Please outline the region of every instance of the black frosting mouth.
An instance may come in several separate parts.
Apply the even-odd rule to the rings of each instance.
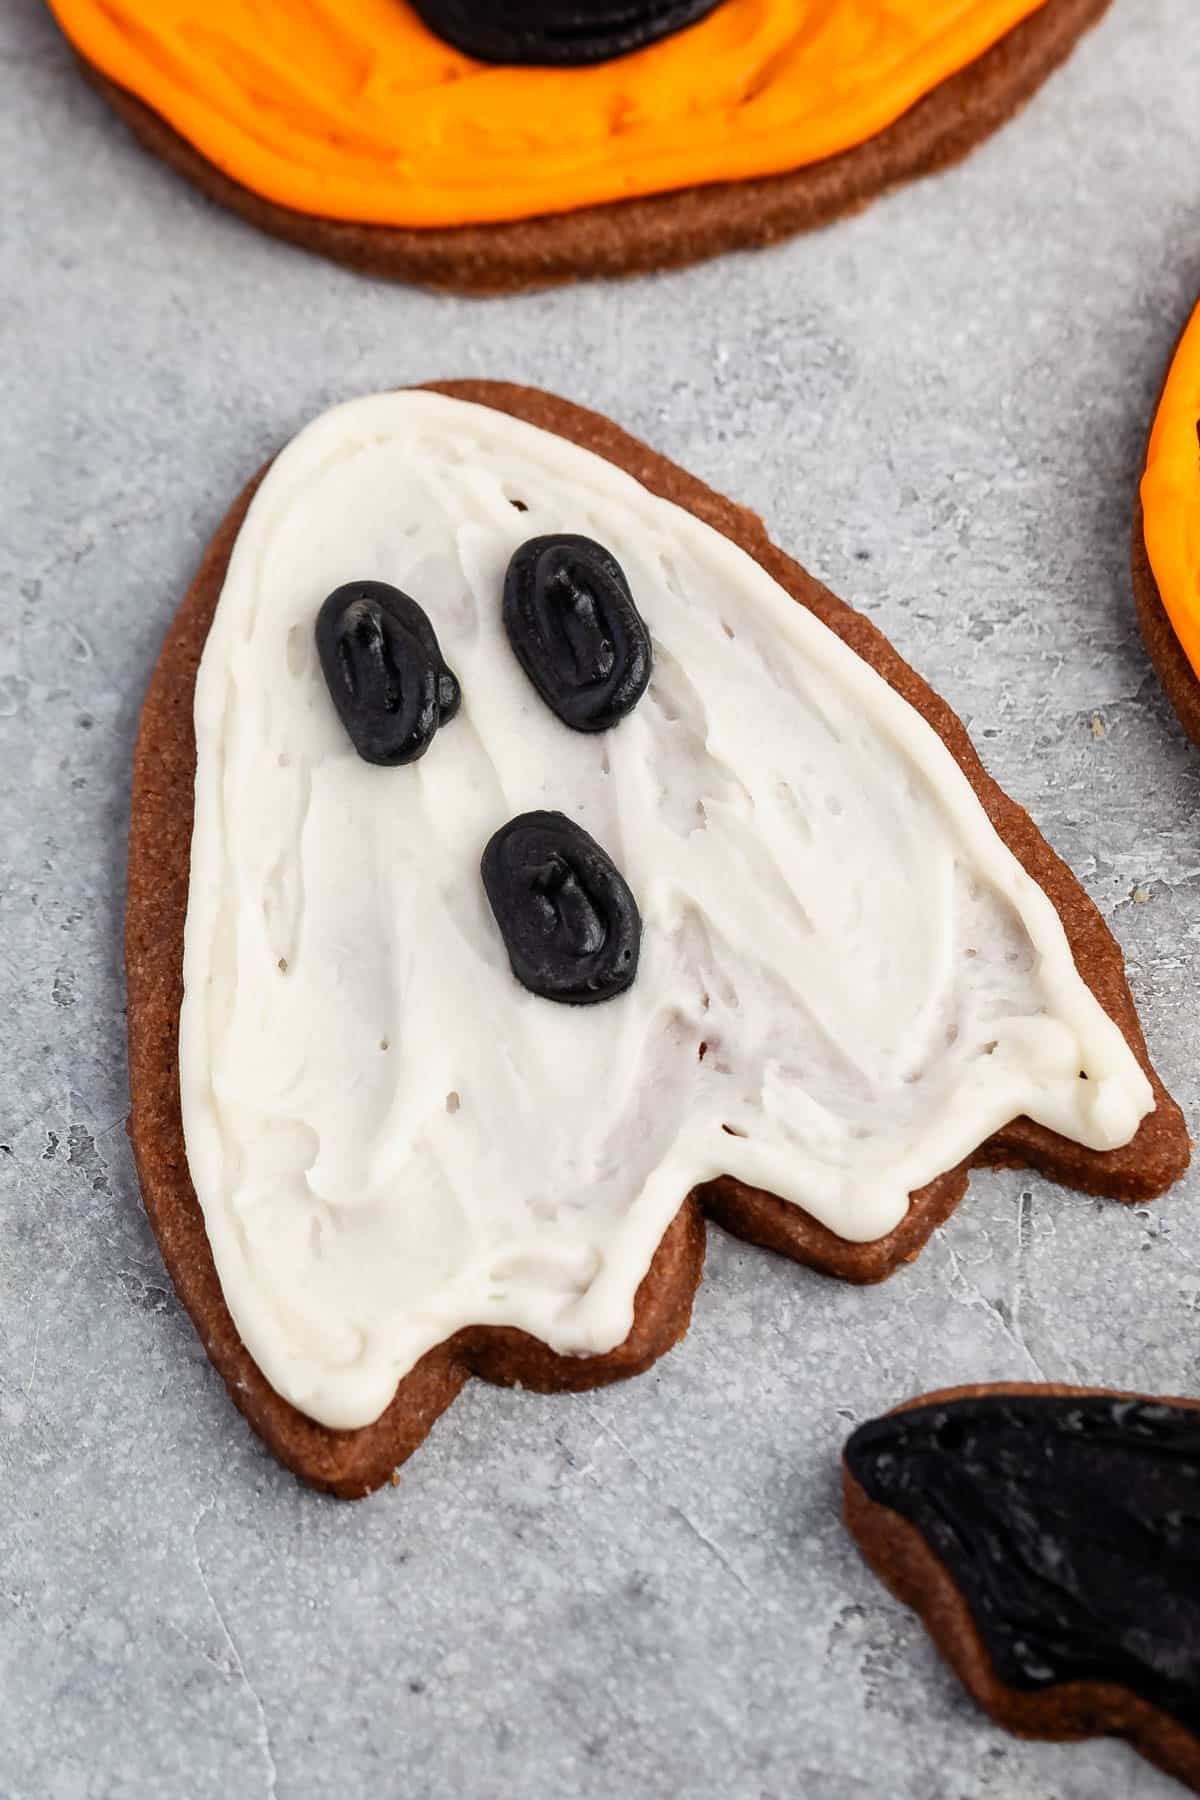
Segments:
[[[431,31],[462,51],[483,61],[513,65],[574,67],[598,63],[622,56],[680,31],[714,11],[720,0],[411,0],[415,10]]]

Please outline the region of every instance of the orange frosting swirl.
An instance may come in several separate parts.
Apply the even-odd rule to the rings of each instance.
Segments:
[[[632,55],[588,69],[486,67],[455,51],[432,34],[403,0],[50,0],[63,29],[88,62],[153,108],[214,165],[262,197],[307,214],[363,223],[429,227],[511,220],[702,184],[780,173],[852,148],[877,134],[948,77],[975,60],[1046,0],[726,0],[705,21]]]
[[[1141,485],[1144,541],[1158,590],[1173,627],[1194,671],[1200,677],[1200,308],[1198,304],[1178,346],[1157,411]]]

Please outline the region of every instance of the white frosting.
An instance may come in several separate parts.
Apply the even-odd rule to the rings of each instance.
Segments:
[[[1077,973],[1055,908],[998,837],[942,740],[914,709],[731,542],[594,455],[495,411],[412,391],[353,401],[316,420],[281,454],[261,486],[237,541],[196,686],[197,778],[179,1060],[187,1153],[226,1299],[247,1346],[273,1386],[307,1414],[336,1428],[370,1423],[422,1353],[468,1323],[519,1325],[561,1353],[608,1352],[629,1332],[635,1292],[667,1225],[692,1185],[726,1172],[802,1206],[846,1240],[873,1240],[894,1228],[915,1191],[1022,1112],[1096,1151],[1127,1143],[1153,1098],[1127,1043]],[[612,855],[636,895],[644,923],[640,973],[627,995],[589,1009],[550,1003],[516,984],[478,872],[490,834],[516,813],[543,807],[576,817]],[[527,536],[558,530],[595,536],[621,561],[654,638],[655,674],[635,713],[599,737],[569,732],[542,703],[512,655],[500,618],[508,557]],[[344,581],[390,581],[423,604],[462,687],[462,708],[418,764],[387,770],[360,761],[337,718],[319,669],[312,628],[322,599]]]

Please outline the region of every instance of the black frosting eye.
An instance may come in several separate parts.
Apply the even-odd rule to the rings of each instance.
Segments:
[[[522,65],[579,66],[619,57],[676,32],[712,12],[720,0],[412,0],[416,11],[434,33],[468,54],[485,61]]]
[[[350,582],[331,593],[321,607],[316,624],[316,642],[322,669],[336,709],[359,755],[371,763],[391,766],[414,761],[426,752],[439,726],[453,717],[461,700],[458,682],[444,662],[434,629],[421,607],[405,593],[382,582]]]
[[[504,623],[515,654],[545,702],[567,726],[580,731],[595,732],[609,728],[633,709],[649,682],[652,657],[650,637],[619,563],[600,545],[586,537],[563,534],[531,538],[514,553],[506,573],[503,607]]]
[[[641,930],[640,914],[628,885],[604,850],[584,829],[558,812],[529,812],[510,820],[490,840],[482,857],[482,880],[506,946],[514,976],[530,991],[548,999],[575,1004],[596,1003],[613,997],[629,987],[637,972]]]

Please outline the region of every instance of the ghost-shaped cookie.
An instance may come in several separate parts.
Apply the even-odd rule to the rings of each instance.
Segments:
[[[1027,821],[979,772],[959,726],[868,626],[772,548],[758,524],[590,415],[523,391],[474,384],[469,394],[409,390],[353,401],[322,416],[281,453],[202,574],[147,704],[135,791],[130,944],[135,1144],[151,1216],[207,1343],[257,1424],[255,1393],[289,1421],[268,1436],[301,1468],[399,1417],[397,1396],[458,1345],[457,1382],[492,1341],[543,1346],[564,1386],[612,1376],[689,1193],[745,1234],[847,1275],[879,1275],[918,1245],[961,1193],[969,1161],[1020,1156],[1093,1190],[1140,1198],[1170,1182],[1188,1155],[1177,1110],[1148,1074],[1115,948],[1085,898]],[[546,996],[519,981],[480,863],[496,834],[527,813],[560,815],[602,849],[635,901],[641,929],[636,975],[618,993],[585,1006]],[[564,534],[591,540],[621,573],[649,634],[649,671],[613,722],[573,729],[531,677],[505,621],[505,578],[524,545]],[[362,756],[335,701],[317,637],[322,606],[347,583],[386,583],[422,608],[456,688],[418,757],[391,766]],[[178,822],[180,675],[203,639],[195,692],[195,820],[177,891],[187,897],[177,1069],[186,1170],[165,1149],[173,1100],[161,1049],[179,960],[164,921]],[[406,1422],[396,1461],[453,1393],[453,1382]]]

